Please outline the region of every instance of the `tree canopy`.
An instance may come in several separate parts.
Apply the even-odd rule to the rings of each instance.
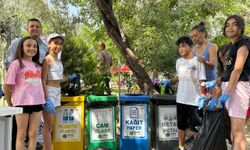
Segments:
[[[154,67],[160,72],[175,72],[175,61],[179,56],[175,42],[178,37],[184,35],[189,35],[191,28],[201,21],[205,22],[207,30],[209,35],[209,39],[220,46],[227,42],[222,34],[222,30],[223,24],[227,16],[231,14],[238,14],[244,17],[247,25],[246,32],[248,35],[250,32],[250,8],[250,2],[243,0],[239,1],[229,0],[170,0],[114,0],[112,3],[112,9],[114,14],[119,22],[119,26],[128,37],[129,45],[140,60],[147,72],[152,71]],[[85,81],[86,87],[92,87],[93,81],[98,80],[98,74],[95,66],[97,51],[97,42],[104,41],[112,54],[115,62],[120,58],[123,63],[125,61],[118,49],[106,32],[102,19],[96,5],[95,1],[83,0],[36,0],[32,1],[28,0],[12,0],[7,2],[6,0],[0,0],[0,40],[1,56],[5,55],[6,48],[14,38],[27,35],[26,30],[26,23],[29,18],[36,18],[40,19],[43,25],[43,35],[46,36],[50,33],[55,32],[62,33],[66,33],[67,38],[63,52],[63,59],[67,73],[76,72],[80,72]]]

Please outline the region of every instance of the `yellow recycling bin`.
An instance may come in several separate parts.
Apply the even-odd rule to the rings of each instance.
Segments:
[[[53,149],[55,150],[67,150],[71,149],[78,150],[83,150],[84,148],[85,142],[84,121],[84,96],[62,96],[62,97],[61,101],[62,105],[56,108],[55,123],[54,122]]]

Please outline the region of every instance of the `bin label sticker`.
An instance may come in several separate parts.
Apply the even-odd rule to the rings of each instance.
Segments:
[[[55,132],[55,141],[58,142],[74,142],[81,141],[82,136],[81,133],[81,128],[82,116],[81,107],[77,106],[59,106],[61,107],[57,107],[56,112]]]
[[[169,105],[167,106],[158,106],[158,127],[159,141],[176,140],[178,140],[178,134],[177,121],[177,117],[176,106],[174,105]]]
[[[147,130],[146,132],[147,126],[147,105],[145,104],[138,104],[136,105],[126,105],[122,106],[122,116],[123,114],[122,121],[122,135],[124,139],[136,138],[140,138],[142,139],[146,138]]]
[[[115,135],[114,128],[114,115],[113,117],[114,108],[112,107],[108,108],[103,108],[93,109],[95,108],[90,109],[90,131],[91,141],[99,141],[114,140]]]

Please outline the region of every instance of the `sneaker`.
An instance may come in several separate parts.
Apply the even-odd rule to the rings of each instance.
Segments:
[[[37,142],[36,149],[37,150],[42,150],[43,148],[43,144],[39,142]]]

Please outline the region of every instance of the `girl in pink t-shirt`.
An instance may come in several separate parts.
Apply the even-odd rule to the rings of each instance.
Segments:
[[[23,114],[16,114],[17,129],[16,150],[24,150],[24,142],[27,132],[29,137],[28,149],[36,149],[37,135],[37,131],[39,124],[41,116],[41,111],[43,110],[43,106],[45,102],[44,94],[43,89],[41,78],[41,66],[39,62],[39,48],[38,43],[34,38],[30,37],[25,37],[20,41],[18,46],[16,52],[15,60],[10,64],[6,78],[4,84],[5,97],[9,106],[19,107],[23,107]]]

